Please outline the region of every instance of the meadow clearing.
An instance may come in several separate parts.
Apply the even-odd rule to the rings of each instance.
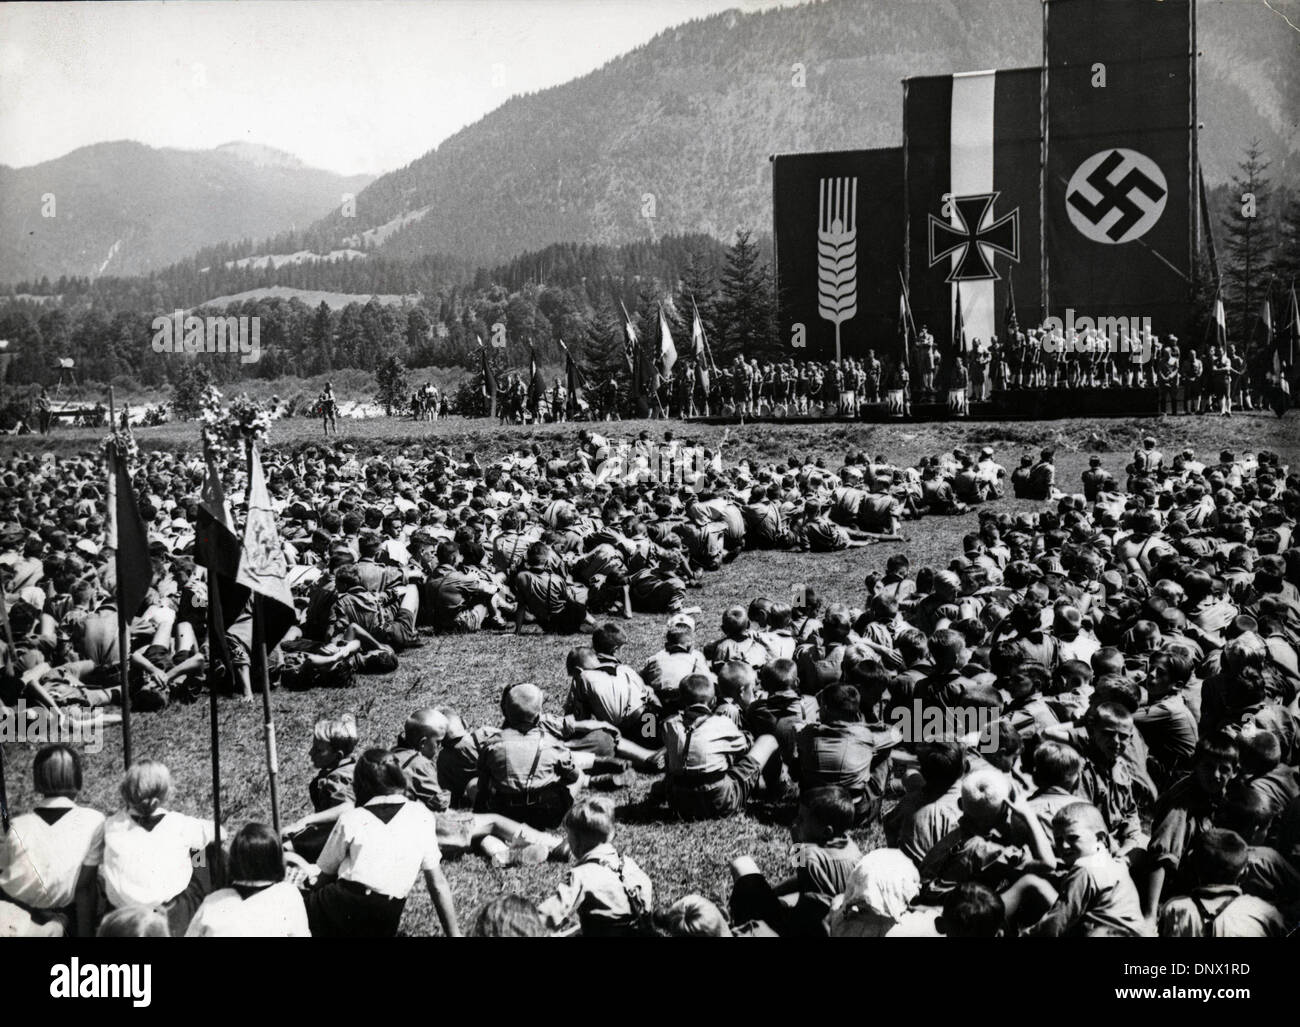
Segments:
[[[811,456],[837,468],[846,450],[854,447],[906,463],[956,447],[990,446],[1009,471],[1021,454],[1055,446],[1058,486],[1073,492],[1093,451],[1122,482],[1124,466],[1144,434],[1153,433],[1168,456],[1188,445],[1210,463],[1224,447],[1242,451],[1273,450],[1294,468],[1300,455],[1296,418],[1244,413],[1230,420],[1211,417],[999,423],[971,422],[869,426],[841,422],[720,427],[671,422],[622,422],[600,426],[610,437],[631,439],[643,428],[657,438],[668,427],[684,440],[715,447],[727,433],[722,457],[728,466],[742,459],[766,463]],[[391,745],[407,714],[421,706],[449,704],[471,725],[499,722],[498,697],[505,683],[530,680],[547,690],[547,709],[558,712],[564,699],[564,656],[579,638],[548,637],[529,629],[522,638],[506,633],[423,638],[423,647],[403,654],[398,671],[386,677],[358,677],[350,691],[273,692],[271,700],[279,739],[281,813],[286,824],[311,810],[306,785],[314,773],[307,756],[313,723],[321,716],[351,711],[358,718],[362,747]],[[768,874],[784,875],[788,869],[789,809],[765,809],[717,823],[680,824],[666,810],[644,810],[642,802],[653,778],[639,775],[633,785],[615,794],[620,825],[616,843],[645,869],[655,884],[657,905],[695,891],[723,904],[730,890],[729,861],[751,853]],[[961,552],[961,537],[977,523],[974,511],[960,517],[929,517],[903,525],[906,541],[827,555],[786,552],[745,553],[688,595],[704,612],[698,616],[700,644],[717,637],[720,617],[726,606],[759,596],[788,597],[797,585],[812,585],[825,599],[861,602],[863,576],[901,548],[914,566],[942,567]],[[570,451],[578,426],[501,427],[494,423],[454,418],[427,426],[399,418],[340,422],[341,439],[355,443],[360,457],[415,446],[446,445],[457,455],[473,449],[484,463],[526,443]],[[134,752],[165,760],[175,778],[174,809],[210,818],[212,791],[207,702],[134,718]],[[229,832],[252,819],[271,820],[260,707],[222,699],[219,716],[224,824]],[[462,924],[486,901],[504,891],[541,899],[563,876],[558,864],[498,871],[473,854],[446,866]],[[87,756],[85,802],[103,810],[115,810],[122,762],[119,728],[107,727],[102,751]],[[92,452],[102,431],[61,429],[49,439],[28,437],[0,439],[0,461],[17,451]],[[630,641],[622,657],[638,669],[662,645],[665,617],[637,614],[628,625]],[[5,746],[10,806],[16,812],[31,807],[30,766],[34,745]],[[198,445],[198,426],[191,422],[136,431],[141,449],[191,450]],[[403,919],[403,933],[428,936],[439,931],[426,891],[414,890]],[[292,419],[272,425],[270,445],[294,447],[321,440],[319,423]],[[990,505],[998,511],[1035,509],[1042,504],[1007,498]],[[863,849],[880,840],[863,834]]]

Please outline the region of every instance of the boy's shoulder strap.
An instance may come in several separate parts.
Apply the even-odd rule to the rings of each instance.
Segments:
[[[1231,897],[1216,910],[1212,913],[1207,909],[1200,896],[1193,893],[1190,897],[1201,919],[1202,925],[1202,936],[1212,936],[1214,924],[1230,906],[1242,896],[1238,894]]]

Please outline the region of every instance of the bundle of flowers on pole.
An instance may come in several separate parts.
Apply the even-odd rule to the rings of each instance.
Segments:
[[[202,443],[205,460],[214,460],[219,468],[225,469],[232,456],[240,467],[250,441],[257,446],[263,445],[269,432],[271,412],[245,394],[240,394],[225,408],[222,404],[222,394],[210,384],[202,393],[200,418]]]
[[[129,473],[139,456],[139,447],[130,428],[129,424],[124,417],[121,424],[115,425],[110,423],[108,433],[101,441],[99,449],[106,462],[115,457]]]

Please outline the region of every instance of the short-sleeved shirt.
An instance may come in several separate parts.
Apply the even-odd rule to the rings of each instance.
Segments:
[[[1139,895],[1126,866],[1103,848],[1089,855],[1081,858],[1069,868],[1058,888],[1058,898],[1042,919],[1027,930],[1030,935],[1054,937],[1085,937],[1104,932],[1139,936],[1146,932]]]
[[[398,746],[392,752],[402,769],[407,782],[409,798],[422,804],[432,812],[439,813],[446,811],[450,806],[451,797],[449,792],[440,786],[435,763],[416,750]]]
[[[495,567],[504,574],[514,574],[522,565],[526,557],[529,546],[540,538],[540,533],[535,530],[507,531],[497,536],[492,546],[492,557]]]
[[[1052,822],[1057,812],[1069,805],[1083,801],[1079,795],[1058,788],[1036,790],[1027,800],[1028,807],[1034,811],[1043,827],[1048,838],[1052,837],[1053,831]]]
[[[193,853],[202,851],[214,838],[212,823],[176,812],[160,811],[152,828],[146,827],[124,810],[107,817],[102,830],[103,858],[101,876],[109,904],[115,908],[133,905],[152,906],[161,905],[183,892],[189,885],[194,870]]]
[[[308,785],[309,795],[315,811],[319,812],[353,801],[353,777],[358,759],[353,755],[348,755],[333,767],[318,772]]]
[[[975,880],[999,892],[1021,876],[1031,861],[1030,838],[1022,829],[1005,823],[982,834],[975,833],[963,818],[955,829],[932,849],[919,868],[929,901],[939,901],[960,884]]]
[[[1099,809],[1109,831],[1119,844],[1124,844],[1140,833],[1140,824],[1131,774],[1122,759],[1109,767],[1091,758],[1086,751],[1080,778],[1080,795]]]
[[[436,627],[445,630],[453,628],[457,617],[465,608],[486,600],[491,590],[484,580],[457,568],[443,564],[436,568],[430,582],[433,589],[434,621]]]
[[[0,892],[31,908],[44,910],[66,907],[73,903],[82,866],[99,866],[102,856],[104,814],[78,805],[70,798],[42,798],[31,812],[13,818],[8,834],[0,834]]]
[[[1268,801],[1273,812],[1278,813],[1300,797],[1300,769],[1286,765],[1280,764],[1269,772],[1251,777],[1242,776],[1241,780],[1252,790]]]
[[[799,893],[818,895],[830,898],[845,892],[851,873],[864,856],[855,842],[846,835],[828,841],[821,845],[805,844],[798,847],[794,856]]]
[[[562,617],[577,598],[572,585],[563,575],[551,570],[537,571],[526,569],[518,572],[512,580],[512,588],[519,602],[532,614],[539,624],[545,626]]]
[[[1160,797],[1153,811],[1151,837],[1147,851],[1155,865],[1177,874],[1185,857],[1205,831],[1213,827],[1214,809],[1192,775],[1188,775],[1173,785]]]
[[[878,798],[883,794],[890,753],[899,741],[897,734],[885,727],[875,728],[863,722],[841,723],[808,723],[799,732],[797,742],[800,788],[835,785],[847,788],[857,802]]]
[[[413,887],[420,872],[437,868],[441,860],[435,816],[421,804],[412,802],[404,796],[385,795],[376,797],[364,805],[345,811],[336,823],[317,862],[323,872],[360,885],[393,899],[404,899]]]
[[[734,759],[747,751],[749,744],[745,736],[733,722],[725,717],[708,714],[702,715],[696,708],[669,717],[663,724],[666,767],[668,776],[687,775],[691,776],[724,772],[729,769]]]
[[[305,904],[298,888],[284,880],[246,894],[236,887],[221,889],[208,895],[198,908],[185,933],[185,937],[310,937]]]
[[[850,538],[844,528],[836,524],[824,515],[811,520],[805,521],[802,528],[802,536],[809,550],[816,552],[829,552],[842,550],[848,547]]]
[[[1138,711],[1134,716],[1134,724],[1142,734],[1153,757],[1167,768],[1179,767],[1193,756],[1199,737],[1196,721],[1183,697],[1176,692]]]
[[[712,647],[712,663],[715,669],[728,661],[744,662],[757,669],[766,665],[771,658],[768,650],[756,636],[747,633],[738,639],[726,638],[719,639]]]
[[[919,866],[932,849],[958,826],[960,818],[960,780],[941,795],[921,804],[901,825],[899,837],[899,849]]]
[[[595,719],[622,728],[630,717],[638,717],[648,704],[657,703],[656,698],[636,671],[629,666],[612,661],[605,661],[603,666],[582,671],[573,682],[566,705],[566,711],[581,719]]]
[[[466,788],[478,774],[482,745],[485,740],[500,733],[498,728],[484,727],[465,732],[456,738],[447,736],[439,747],[436,766],[439,783],[451,793],[452,802],[458,804],[463,801]]]
[[[538,725],[525,733],[512,728],[504,728],[499,735],[483,739],[481,746],[480,767],[490,781],[493,792],[502,795],[525,795],[556,784],[570,784],[580,779],[570,751]]]
[[[1159,933],[1161,937],[1282,937],[1286,931],[1283,918],[1275,907],[1259,898],[1243,894],[1238,886],[1216,885],[1197,889],[1189,895],[1177,897],[1164,904],[1159,915]]]
[[[1249,846],[1246,866],[1237,883],[1246,894],[1255,896],[1282,908],[1292,908],[1300,899],[1300,872],[1276,849],[1266,846]]]
[[[569,871],[564,881],[551,896],[540,904],[539,910],[548,926],[555,930],[576,916],[585,932],[598,928],[606,929],[630,926],[632,918],[632,906],[628,892],[637,892],[642,909],[652,909],[653,891],[651,880],[633,860],[616,852],[612,845],[603,843],[588,851]]]
[[[642,680],[662,698],[665,693],[674,693],[684,678],[693,674],[710,674],[709,664],[702,652],[696,649],[683,649],[679,647],[662,649],[650,658],[641,674]]]

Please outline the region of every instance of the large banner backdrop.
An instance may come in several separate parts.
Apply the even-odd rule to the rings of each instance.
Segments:
[[[908,280],[912,310],[918,329],[927,324],[942,352],[963,348],[962,341],[952,339],[957,299],[960,294],[966,346],[1000,333],[1009,287],[1013,287],[1020,322],[1037,318],[1040,313],[1040,199],[1042,70],[1034,68],[914,78],[904,81],[904,148],[908,234]]]
[[[1194,224],[1191,201],[1196,174],[1193,126],[1194,54],[1193,11],[1190,0],[1126,0],[1101,4],[1092,0],[1047,0],[1045,11],[1047,156],[1044,195],[1048,312],[1065,319],[1067,307],[1080,316],[1151,317],[1155,333],[1183,332],[1190,299]]]
[[[773,171],[775,248],[779,333],[782,351],[798,359],[834,359],[838,337],[842,356],[859,357],[872,348],[880,358],[899,349],[898,317],[903,246],[902,150],[895,148],[775,156]]]

